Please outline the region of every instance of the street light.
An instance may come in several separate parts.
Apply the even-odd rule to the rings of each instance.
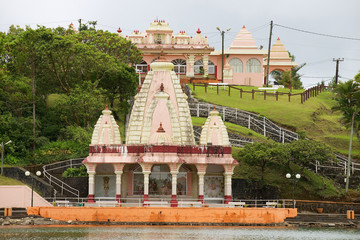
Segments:
[[[1,176],[3,176],[3,165],[4,151],[4,146],[11,143],[12,141],[10,140],[4,144],[4,142],[1,143]]]
[[[32,178],[32,182],[31,186],[32,188],[31,197],[31,207],[33,207],[33,187],[34,179],[32,176],[31,180]],[[25,174],[25,176],[29,176],[32,174],[28,171],[26,171]],[[38,177],[42,174],[41,173],[40,171],[37,171],[36,174]]]
[[[295,199],[294,195],[295,185],[299,180],[301,177],[301,175],[299,174],[293,175],[289,173],[287,173],[286,176],[286,178],[293,182],[292,194],[293,204],[293,208],[295,208]]]
[[[224,71],[224,36],[225,32],[227,32],[231,30],[231,28],[229,28],[225,31],[219,29],[221,28],[217,27],[216,29],[221,33],[222,39],[222,84],[224,81],[224,76],[223,78],[224,73],[223,69]]]

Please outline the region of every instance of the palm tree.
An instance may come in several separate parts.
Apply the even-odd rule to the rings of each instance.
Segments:
[[[334,110],[339,111],[343,113],[342,121],[346,127],[351,126],[351,130],[350,137],[348,159],[347,165],[346,184],[346,193],[348,192],[350,172],[351,152],[355,121],[356,118],[360,118],[360,83],[352,80],[350,80],[344,83],[340,82],[334,89],[335,95],[335,100],[337,101],[337,105],[333,107]]]
[[[275,70],[270,73],[272,77],[276,80],[276,82],[285,86],[286,87],[290,88],[290,92],[291,90],[291,88],[297,89],[301,89],[303,88],[301,80],[301,75],[297,72],[307,64],[305,63],[301,64],[301,65],[291,68],[291,70],[287,70],[283,72],[282,72],[279,70]]]

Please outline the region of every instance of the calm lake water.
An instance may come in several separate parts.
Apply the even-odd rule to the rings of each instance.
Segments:
[[[160,240],[185,239],[233,239],[256,240],[289,240],[298,239],[309,240],[360,239],[360,230],[344,229],[328,229],[300,228],[296,229],[286,228],[269,228],[247,227],[163,227],[125,226],[91,226],[71,227],[67,226],[61,227],[16,227],[11,226],[7,227],[0,227],[0,239],[20,239],[24,240],[31,239],[116,239],[147,240],[151,239]]]

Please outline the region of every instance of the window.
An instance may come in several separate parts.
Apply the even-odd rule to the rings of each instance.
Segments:
[[[241,60],[237,58],[234,58],[230,60],[229,63],[229,64],[232,68],[234,73],[242,73],[243,71],[243,64]]]
[[[174,65],[174,71],[178,74],[185,74],[186,72],[186,61],[182,59],[176,59],[172,61],[171,61]]]
[[[194,64],[194,69],[195,73],[203,73],[203,61],[204,60],[201,59],[197,60]],[[209,60],[208,63],[208,74],[215,74],[215,67],[214,63]]]
[[[143,73],[147,73],[148,71],[148,66],[146,62],[145,61],[141,61],[140,63],[135,65],[135,68],[137,72]]]
[[[259,60],[254,58],[250,59],[249,59],[246,64],[247,72],[248,73],[260,73],[261,71],[261,64]]]

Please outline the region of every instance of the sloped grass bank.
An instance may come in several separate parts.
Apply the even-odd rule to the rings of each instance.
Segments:
[[[218,96],[215,88],[208,88],[206,94],[203,87],[196,87],[193,93],[196,98],[202,101],[240,109],[260,114],[268,118],[278,124],[296,132],[305,131],[307,137],[326,143],[336,151],[347,155],[350,131],[340,124],[341,113],[331,111],[335,103],[332,92],[324,92],[316,97],[309,98],[304,104],[301,105],[300,96],[291,97],[290,103],[287,96],[280,96],[277,102],[274,96],[267,96],[266,101],[261,94],[257,92],[253,101],[251,94],[245,94],[240,98],[239,92],[232,90],[231,95],[228,97],[228,91],[220,87]],[[353,147],[353,158],[360,160],[360,142],[354,136]],[[247,91],[253,88],[247,87]]]

